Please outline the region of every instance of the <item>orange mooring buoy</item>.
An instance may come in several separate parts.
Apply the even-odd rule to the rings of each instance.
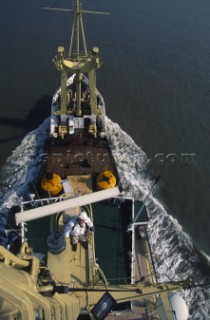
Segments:
[[[116,185],[117,180],[115,176],[112,172],[112,171],[107,169],[98,175],[96,183],[99,190],[103,190],[115,187]]]
[[[54,173],[48,173],[42,178],[41,183],[41,188],[45,191],[49,192],[52,196],[58,195],[61,191],[63,187],[61,181],[61,177],[58,175]]]

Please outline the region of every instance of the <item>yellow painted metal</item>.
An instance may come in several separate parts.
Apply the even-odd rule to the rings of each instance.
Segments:
[[[69,319],[75,320],[78,318],[80,311],[79,300],[73,293],[61,294],[56,294],[51,297],[46,297],[39,292],[44,287],[39,287],[37,282],[39,275],[39,260],[35,257],[26,254],[25,252],[29,251],[26,243],[24,243],[18,258],[4,248],[1,248],[0,277],[0,301],[1,305],[0,312],[0,318],[6,315],[8,319],[12,319],[19,315],[20,315],[22,320],[33,320],[38,313],[41,320],[43,317],[47,320],[56,319],[62,319],[60,320]]]
[[[171,314],[169,308],[168,296],[165,294],[169,291],[180,290],[184,287],[189,286],[189,281],[185,281],[165,283],[151,283],[149,284],[137,283],[133,285],[124,285],[110,286],[107,284],[102,285],[101,281],[97,284],[95,272],[91,272],[89,264],[93,263],[96,268],[95,258],[90,255],[90,250],[86,250],[79,245],[77,251],[73,253],[68,242],[66,252],[59,255],[49,255],[48,265],[54,280],[58,283],[67,285],[69,288],[69,292],[61,294],[56,293],[50,297],[46,297],[40,294],[37,282],[39,275],[39,262],[37,258],[23,253],[29,250],[25,243],[19,255],[30,262],[30,267],[25,268],[21,263],[14,265],[9,265],[6,258],[0,264],[0,300],[1,304],[0,313],[0,317],[6,315],[10,318],[16,314],[20,314],[22,320],[30,320],[34,319],[36,313],[44,314],[45,320],[56,319],[67,319],[76,320],[81,312],[89,312],[99,300],[105,292],[109,292],[118,303],[160,294],[164,303],[169,320]],[[8,252],[9,260],[13,261],[16,259],[11,257],[12,254]],[[89,247],[93,241],[89,239]]]
[[[18,289],[13,285],[15,284],[8,283],[8,281],[1,279],[0,284],[0,295],[3,299],[4,300],[8,301],[12,306],[12,308],[18,309],[21,314],[21,319],[26,320],[32,319],[34,312],[35,307],[29,297],[22,291]],[[1,308],[0,315],[0,316],[5,314],[5,310]],[[10,310],[8,311],[12,311],[14,310]],[[31,315],[31,317],[27,316]]]
[[[62,190],[61,177],[58,175],[54,173],[53,173],[51,177],[49,178],[46,176],[42,178],[41,183],[41,188],[45,191],[49,192],[52,196],[58,195],[61,191]]]
[[[48,268],[53,276],[54,280],[57,282],[67,283],[74,286],[75,282],[81,286],[85,286],[89,281],[89,266],[88,251],[83,248],[80,244],[78,244],[77,251],[73,252],[70,244],[70,240],[68,237],[66,240],[66,248],[63,252],[58,255],[54,255],[48,252]]]
[[[65,313],[65,317],[61,318],[62,320],[66,318],[67,320],[72,319],[77,319],[79,315],[80,311],[80,309],[79,300],[73,294],[69,293],[67,294],[59,294],[57,297],[58,300],[59,298],[60,303],[63,302],[63,304],[65,307],[64,311]]]
[[[11,253],[12,252],[7,251],[4,247],[0,246],[0,257],[2,262],[3,260],[5,264],[16,266],[23,267],[28,267],[30,263],[31,262],[20,259],[16,256]]]
[[[103,171],[103,172],[98,175],[97,180],[97,187],[99,190],[103,190],[115,187],[116,185],[117,180],[115,176],[112,172],[112,171],[107,169]]]

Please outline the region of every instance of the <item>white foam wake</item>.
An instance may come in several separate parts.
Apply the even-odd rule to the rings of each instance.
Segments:
[[[149,225],[149,234],[153,256],[160,281],[176,280],[185,279],[191,275],[198,282],[202,282],[206,280],[200,269],[200,258],[195,249],[192,241],[183,231],[177,220],[167,213],[161,203],[151,195],[147,201],[147,207],[150,220]],[[12,154],[8,159],[0,174],[0,178],[1,188],[0,192],[1,206],[0,225],[5,219],[9,208],[19,203],[21,197],[27,198],[33,190],[32,180],[38,178],[41,164],[41,159],[40,157],[43,152],[45,138],[48,137],[49,118],[37,129],[27,135],[23,140],[21,144]],[[151,178],[147,170],[147,157],[140,147],[135,144],[131,137],[124,132],[119,126],[107,118],[106,120],[107,134],[118,169],[121,179],[121,184],[126,194],[134,196],[137,200],[143,200],[150,190],[154,182]],[[209,296],[206,288],[198,288],[183,292],[184,297],[188,304],[190,315],[190,319],[197,320],[208,319],[210,312]]]
[[[0,183],[1,187],[0,192],[0,208],[1,212],[0,219],[0,224],[4,225],[8,209],[15,205],[20,204],[22,196],[25,200],[29,195],[29,191],[34,193],[35,191],[33,183],[38,177],[40,169],[41,164],[40,157],[43,152],[45,137],[49,137],[48,127],[49,129],[49,118],[41,126],[35,130],[26,135],[19,146],[13,151],[11,155],[7,160],[1,171],[0,176]]]
[[[207,279],[200,269],[201,260],[195,249],[192,241],[188,235],[184,233],[178,221],[168,214],[161,203],[151,195],[147,201],[147,209],[150,221],[148,227],[151,246],[155,264],[158,275],[159,281],[180,280],[192,277],[196,283],[205,282]],[[118,125],[106,118],[106,124],[108,133],[108,137],[121,179],[125,192],[139,200],[144,200],[154,183],[151,178],[147,170],[147,157],[140,147],[135,144],[131,137],[126,134]],[[196,289],[187,290],[182,293],[188,305],[190,314],[190,319],[205,320],[209,318],[210,310],[209,294],[207,288],[194,288]]]

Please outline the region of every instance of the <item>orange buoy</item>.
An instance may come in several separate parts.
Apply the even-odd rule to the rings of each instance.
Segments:
[[[58,195],[61,191],[63,187],[61,181],[61,177],[58,175],[54,173],[48,173],[42,178],[41,183],[41,188],[45,191],[49,192],[52,196]]]
[[[111,170],[107,170],[107,169],[98,175],[96,183],[99,190],[103,190],[115,187],[116,185],[117,180],[115,176],[112,172]]]

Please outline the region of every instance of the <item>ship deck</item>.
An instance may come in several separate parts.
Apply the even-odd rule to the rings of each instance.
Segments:
[[[116,198],[100,203],[93,204],[93,221],[96,228],[95,236],[95,252],[96,260],[111,285],[126,284],[134,283],[139,281],[152,282],[154,273],[151,266],[152,264],[148,239],[146,230],[147,218],[146,210],[143,211],[140,217],[135,224],[133,234],[127,231],[128,226],[132,221],[132,215],[139,211],[141,204],[137,204],[133,213],[133,200]],[[48,151],[48,155],[43,159],[45,172],[52,172],[60,175],[61,179],[71,179],[71,184],[75,193],[74,181],[74,177],[78,176],[88,181],[89,189],[96,190],[95,181],[95,177],[105,169],[109,168],[117,175],[114,161],[111,154],[110,149],[106,140],[95,141],[93,138],[85,142],[81,135],[70,141],[63,141],[63,144],[50,144]],[[48,256],[48,266],[54,276],[56,281],[67,283],[77,281],[79,274],[71,274],[71,270],[75,270],[75,264],[79,273],[81,269],[87,269],[87,259],[83,262],[84,250],[80,245],[76,254],[72,252],[70,245],[67,242],[67,249],[60,255],[65,255],[62,259],[65,263],[63,270],[59,270],[59,260],[57,265],[54,264],[53,257]],[[126,303],[118,304],[116,308],[105,318],[109,320],[116,318],[121,319],[157,319],[157,315],[154,309],[154,302],[152,297],[145,299],[141,299]],[[139,234],[139,228],[143,228],[145,236],[140,238]],[[80,195],[89,192],[83,189],[82,183],[79,191]],[[80,284],[82,285],[87,282],[88,278],[80,279]],[[45,237],[41,237],[42,244]],[[43,244],[38,247],[43,247]]]
[[[131,278],[126,280],[131,283],[141,282],[146,283],[152,283],[154,280],[154,273],[152,257],[150,253],[150,248],[149,241],[147,233],[146,225],[148,220],[147,214],[145,208],[141,215],[137,220],[137,221],[134,225],[134,229],[132,241],[132,250],[130,245],[125,238],[126,244],[124,242],[123,250],[125,250],[125,254],[130,257],[129,266],[127,266],[127,276],[130,271],[131,273]],[[148,320],[148,319],[153,320],[158,319],[158,316],[154,306],[155,306],[155,298],[151,296],[146,298],[135,300],[130,302],[130,305],[124,305],[125,309],[118,308],[118,309],[112,311],[106,318],[106,320],[118,319],[123,320],[135,319]],[[127,200],[127,203],[124,203],[124,209],[128,215],[129,209],[129,205],[131,208],[131,200]],[[134,218],[142,204],[137,202],[134,207]],[[117,265],[116,272],[119,273],[120,269]],[[125,225],[123,230],[124,234],[126,230]],[[129,271],[130,266],[132,266],[132,270]],[[143,237],[140,231],[144,233]],[[128,224],[129,220],[126,221]]]
[[[126,199],[116,198],[103,202],[93,204],[93,220],[96,230],[94,234],[95,242],[95,255],[97,263],[103,271],[110,285],[127,284],[141,281],[151,283],[153,280],[154,272],[152,268],[152,264],[148,239],[146,230],[147,218],[145,210],[136,223],[134,229],[134,233],[127,232],[127,228],[132,220],[132,211],[133,203],[132,199]],[[58,256],[48,255],[48,266],[55,281],[60,283],[73,284],[77,283],[82,286],[91,280],[91,274],[83,271],[88,269],[87,262],[88,251],[79,245],[76,253],[72,252],[69,240],[67,242],[66,250]],[[155,302],[152,297],[144,299],[141,299],[126,303],[118,304],[106,318],[108,320],[117,319],[157,319],[157,315],[154,309]],[[45,247],[45,238],[47,229],[40,228],[40,224],[37,224],[34,237],[35,241],[33,245],[35,251]],[[136,203],[134,213],[139,210],[140,204]],[[44,234],[37,237],[37,232],[41,233],[41,229]],[[49,221],[45,220],[42,222],[49,226]],[[144,236],[140,236],[140,230],[143,230]]]
[[[152,297],[148,297],[145,299],[141,299],[135,300],[131,302],[131,308],[126,310],[122,310],[114,311],[108,314],[105,320],[112,320],[116,319],[125,320],[139,319],[144,320],[155,320],[159,319],[156,311],[154,307],[155,305],[155,299]],[[144,278],[144,281],[152,281],[151,277],[152,275],[151,273],[152,271],[150,267],[148,259],[147,242],[143,239],[139,239],[137,227],[135,230],[135,249],[133,258],[134,264],[134,279],[133,277],[134,282],[137,282]]]
[[[74,285],[74,283],[78,283],[79,285],[83,286],[90,281],[87,270],[88,270],[88,251],[86,250],[79,244],[76,252],[73,252],[70,243],[70,241],[66,241],[66,247],[64,251],[60,254],[56,256],[48,252],[48,267],[52,275],[54,280],[59,283],[72,284],[72,288]]]
[[[48,153],[44,155],[43,160],[43,168],[44,172],[52,172],[58,174],[63,180],[69,175],[89,175],[93,176],[99,174],[105,169],[109,169],[117,175],[115,164],[108,143],[106,139],[102,139],[96,140],[94,138],[88,137],[83,138],[82,134],[69,138],[69,140],[62,141],[62,143],[50,143],[50,146],[48,148]]]

